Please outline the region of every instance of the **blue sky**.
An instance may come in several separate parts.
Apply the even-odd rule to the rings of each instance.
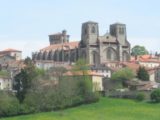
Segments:
[[[99,23],[99,27],[100,35],[103,35],[109,29],[109,25],[116,22],[121,22],[127,24],[127,36],[132,45],[133,46],[137,44],[144,45],[150,51],[160,51],[159,47],[160,41],[160,5],[160,0],[131,0],[133,1],[125,0],[0,0],[0,50],[7,48],[12,48],[19,49],[23,51],[23,57],[27,56],[31,56],[31,51],[36,51],[48,45],[49,45],[48,34],[60,32],[65,28],[71,36],[70,41],[80,40],[81,32],[81,23],[91,20]]]

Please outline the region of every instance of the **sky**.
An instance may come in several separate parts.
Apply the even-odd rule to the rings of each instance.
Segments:
[[[22,50],[24,59],[27,56],[31,56],[32,52],[34,52],[49,45],[48,35],[54,33],[60,32],[65,28],[70,36],[70,41],[79,41],[81,38],[81,26],[83,22],[90,21],[94,21],[99,23],[99,27],[100,35],[105,34],[109,29],[109,25],[116,22],[120,22],[126,24],[127,30],[127,40],[131,43],[132,47],[137,44],[145,46],[150,52],[160,51],[160,6],[160,0],[0,0],[0,50],[3,50],[7,48],[12,48]]]

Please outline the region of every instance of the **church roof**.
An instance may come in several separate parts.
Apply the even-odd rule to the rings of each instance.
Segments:
[[[54,44],[46,47],[40,50],[41,51],[49,51],[53,50],[53,51],[58,49],[59,50],[63,49],[64,50],[69,50],[74,49],[78,47],[79,43],[78,41],[74,41],[76,42],[71,42],[58,44]]]
[[[117,43],[117,41],[116,37],[112,36],[108,33],[107,33],[103,36],[101,36],[98,38],[100,42],[114,43]]]

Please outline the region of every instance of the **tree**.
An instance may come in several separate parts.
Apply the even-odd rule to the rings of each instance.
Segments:
[[[134,74],[132,70],[128,68],[123,68],[113,73],[111,77],[111,80],[114,80],[123,84],[124,85],[126,81],[130,80],[134,78]]]
[[[147,71],[144,67],[139,67],[138,71],[137,72],[137,77],[141,80],[145,81],[149,81],[149,75]]]
[[[83,102],[87,103],[95,101],[98,101],[99,99],[99,94],[97,92],[93,92],[93,84],[91,78],[88,74],[88,70],[89,70],[88,66],[85,61],[84,59],[79,59],[76,63],[73,68],[73,72],[74,70],[76,74],[76,72],[76,71],[81,72],[82,72],[82,76],[77,76],[77,78],[76,75],[75,74],[74,80],[75,78],[76,77],[77,81],[78,80],[77,88],[78,86],[77,90],[78,92],[77,94],[81,97]]]
[[[122,81],[131,80],[134,76],[133,71],[131,69],[127,68],[123,68],[113,73],[111,77],[112,80],[117,80]]]
[[[30,58],[26,58],[24,62],[25,64],[25,68],[22,69],[21,72],[14,77],[14,88],[16,91],[16,96],[21,104],[22,102],[23,104],[23,102],[25,98],[25,94],[26,95],[28,90],[31,88],[32,84],[32,80],[36,79],[39,76],[44,74],[44,70],[41,70],[35,67]]]
[[[143,46],[137,45],[133,47],[131,51],[131,53],[133,56],[142,55],[149,54],[148,50]]]
[[[160,102],[160,89],[158,89],[154,90],[151,94],[151,100],[154,102]]]
[[[30,80],[29,75],[25,69],[22,69],[20,73],[16,75],[14,79],[15,79],[15,83],[14,88],[16,91],[16,96],[18,99],[21,104],[25,98],[25,96],[27,92],[28,88],[29,89],[31,85],[31,78]]]
[[[67,69],[63,67],[54,67],[50,68],[50,69],[46,71],[46,77],[49,78],[52,76],[53,77],[55,78],[53,79],[60,81],[63,76],[64,73],[67,72]]]
[[[12,93],[4,91],[0,91],[0,118],[3,117],[16,115],[20,112],[19,109],[20,111],[19,107],[20,108],[18,100],[16,98]]]

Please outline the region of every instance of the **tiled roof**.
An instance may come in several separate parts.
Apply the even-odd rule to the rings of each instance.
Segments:
[[[146,62],[149,63],[147,62],[152,63],[160,63],[160,59],[158,59],[158,57],[150,55],[139,55],[141,56],[134,57],[132,56],[130,61],[133,62]]]
[[[60,50],[62,49],[65,50],[69,50],[77,48],[79,44],[79,42],[75,41],[77,42],[70,42],[61,44],[57,44],[51,45],[40,50],[41,51],[45,51],[58,50],[56,49]]]
[[[140,66],[140,65],[135,63],[123,62],[122,64],[126,67],[130,68],[131,69],[136,73]]]
[[[22,52],[20,51],[15,49],[9,48],[7,49],[6,49],[0,52]]]

